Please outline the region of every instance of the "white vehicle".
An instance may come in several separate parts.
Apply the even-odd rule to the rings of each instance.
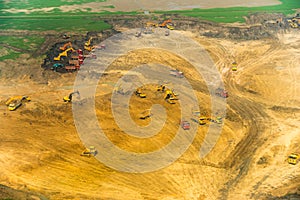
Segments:
[[[183,72],[180,71],[176,69],[177,70],[170,70],[170,75],[180,78],[183,78],[184,76]]]

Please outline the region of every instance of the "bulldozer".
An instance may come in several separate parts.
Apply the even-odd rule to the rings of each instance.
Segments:
[[[27,96],[15,96],[10,98],[4,103],[8,106],[8,110],[13,111],[20,107],[22,104],[22,103],[26,101],[27,102],[31,101],[31,98]]]
[[[287,160],[289,164],[296,165],[298,162],[300,158],[299,154],[293,153],[289,155]]]
[[[67,96],[63,97],[63,101],[66,102],[72,102],[73,95],[76,94],[78,95],[78,98],[80,98],[80,94],[79,91],[76,91],[71,93]]]
[[[139,118],[143,120],[144,120],[151,117],[153,114],[151,113],[151,109],[148,109],[146,110],[141,113]]]
[[[62,56],[67,57],[68,56],[68,52],[70,51],[74,52],[75,50],[71,47],[67,49],[61,53],[56,57],[54,57],[54,60],[58,61],[62,59],[61,58]]]
[[[136,96],[140,97],[141,98],[146,98],[146,94],[144,92],[143,94],[141,88],[138,88],[135,92]]]
[[[64,51],[68,48],[71,48],[72,47],[72,43],[70,42],[68,42],[66,43],[58,49],[60,49],[60,50]]]
[[[88,157],[95,156],[96,156],[98,152],[97,151],[95,147],[94,146],[90,146],[90,147],[85,149],[85,150],[79,155]]]

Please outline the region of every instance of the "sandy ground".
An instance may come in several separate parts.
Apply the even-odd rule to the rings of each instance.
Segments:
[[[215,8],[238,7],[257,7],[262,6],[277,5],[281,3],[280,1],[276,0],[253,0],[249,1],[239,0],[215,0],[211,1],[205,0],[194,0],[180,1],[182,0],[163,1],[163,2],[156,0],[149,1],[145,0],[108,0],[105,2],[99,2],[87,3],[79,5],[71,6],[62,6],[58,7],[63,11],[68,12],[74,11],[80,9],[84,11],[89,9],[93,12],[110,11],[137,11],[146,10],[150,11],[159,10],[186,10],[196,8]],[[48,12],[52,10],[57,7],[48,7],[50,8],[34,9],[29,10],[27,9],[16,9],[14,8],[2,10],[13,13],[20,12],[28,13],[33,12]],[[113,5],[113,8],[109,7]]]
[[[10,60],[0,64],[2,76],[0,91],[0,121],[1,125],[0,130],[0,183],[16,189],[42,194],[50,199],[173,199],[196,199],[266,199],[271,196],[282,196],[288,193],[299,193],[300,171],[299,165],[289,165],[285,160],[291,152],[300,152],[299,119],[300,100],[299,96],[300,88],[298,80],[300,76],[300,38],[298,33],[280,34],[277,39],[238,42],[227,40],[206,38],[183,32],[201,44],[210,54],[223,77],[225,85],[229,92],[226,119],[221,136],[213,150],[203,159],[199,159],[198,153],[208,127],[199,127],[194,141],[187,151],[173,164],[163,169],[153,172],[141,174],[125,173],[106,167],[94,158],[81,157],[80,154],[84,148],[75,129],[72,113],[72,105],[63,102],[61,98],[71,92],[75,74],[54,75],[50,72],[45,73],[39,68],[38,61],[28,58],[19,61],[12,71],[5,66],[12,65]],[[135,66],[139,64],[156,61],[162,64],[175,67],[180,65],[182,70],[194,81],[197,96],[203,103],[200,107],[207,110],[210,100],[202,79],[193,80],[190,64],[169,52],[141,50],[130,53],[114,62],[104,82],[99,84],[105,92],[98,91],[96,99],[97,116],[107,137],[121,148],[131,151],[144,152],[153,150],[169,141],[173,137],[172,132],[179,127],[173,125],[179,119],[176,114],[168,115],[170,121],[159,134],[147,141],[126,136],[115,124],[109,107],[111,86],[107,83],[118,79],[120,75],[117,71],[129,70],[126,66]],[[144,89],[149,96],[146,101],[132,96],[132,117],[137,121],[137,111],[154,103],[162,104],[168,111],[179,112],[160,99],[151,100],[155,95],[154,86]],[[3,103],[10,95],[24,95],[32,96],[32,102],[27,103],[14,112],[10,112]],[[238,63],[238,71],[232,72],[229,67],[234,60]]]

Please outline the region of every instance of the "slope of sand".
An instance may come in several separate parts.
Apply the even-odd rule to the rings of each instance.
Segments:
[[[196,138],[191,146],[178,160],[168,167],[151,173],[139,174],[124,173],[108,168],[94,158],[81,157],[80,154],[84,148],[78,136],[74,125],[71,105],[63,102],[61,98],[71,92],[75,74],[54,75],[50,72],[42,72],[37,63],[29,58],[18,61],[19,65],[14,67],[22,70],[14,71],[7,68],[11,61],[1,63],[0,68],[2,73],[0,95],[1,104],[0,131],[0,183],[13,188],[42,194],[50,199],[203,199],[265,199],[272,196],[282,196],[288,193],[299,193],[299,164],[295,166],[287,164],[286,159],[290,153],[300,151],[299,120],[299,98],[300,54],[299,35],[290,33],[285,35],[279,35],[279,40],[249,41],[239,42],[201,37],[193,37],[208,51],[222,74],[229,93],[226,121],[221,136],[213,150],[203,159],[199,159],[198,154],[208,126],[199,127]],[[109,107],[112,86],[99,82],[106,92],[97,94],[96,101],[97,115],[108,138],[120,147],[132,151],[148,152],[166,143],[173,137],[172,132],[178,128],[174,123],[167,123],[161,133],[148,141],[135,140],[128,137],[120,131],[114,122]],[[111,69],[103,82],[119,79],[120,75],[116,70],[128,70],[120,67],[154,61],[171,66],[179,66],[189,75],[190,64],[169,52],[142,50],[129,53],[112,64]],[[154,101],[149,98],[155,95],[155,87],[150,86],[144,90],[148,93],[147,104],[141,99],[134,96],[131,100],[132,107],[131,115],[137,121],[137,110],[156,102],[170,109],[170,105],[158,98]],[[14,112],[10,112],[3,103],[10,95],[30,95],[33,102],[27,103]],[[206,110],[210,100],[203,82],[200,78],[196,85],[197,96],[205,103],[201,106]],[[230,64],[235,60],[238,64],[238,71],[230,72]],[[171,122],[178,122],[178,116],[173,107],[174,115],[168,115]],[[32,74],[31,80],[28,74]]]

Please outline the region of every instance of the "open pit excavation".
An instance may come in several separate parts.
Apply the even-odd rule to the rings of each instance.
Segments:
[[[150,199],[174,200],[247,199],[300,199],[300,132],[300,88],[299,84],[300,70],[300,39],[299,28],[292,26],[297,16],[276,22],[282,15],[265,13],[248,16],[245,24],[220,24],[178,16],[174,19],[152,20],[145,18],[136,21],[122,18],[106,17],[112,28],[104,31],[92,31],[82,34],[56,35],[51,32],[33,32],[46,38],[40,50],[25,54],[18,59],[0,61],[0,124],[0,199],[58,199],[111,199],[115,200]],[[29,31],[20,32],[8,30],[0,33],[22,35],[34,33]]]

